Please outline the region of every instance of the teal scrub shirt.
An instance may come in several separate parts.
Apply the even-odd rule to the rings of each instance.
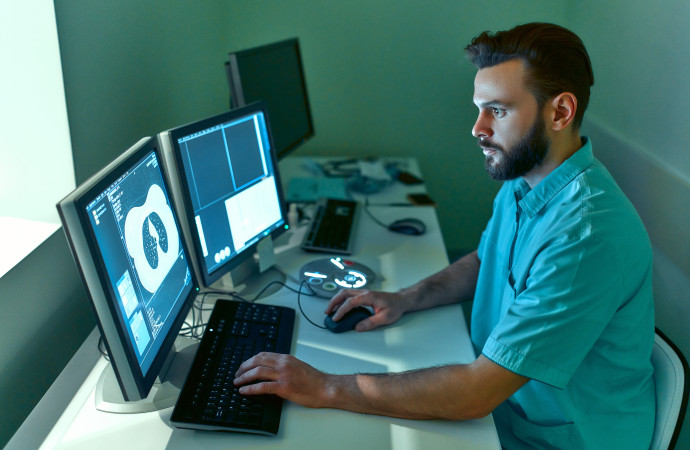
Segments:
[[[634,208],[602,164],[594,158],[590,141],[583,137],[583,147],[531,189],[521,178],[504,183],[495,200],[493,214],[481,238],[477,254],[481,262],[471,321],[471,334],[475,350],[500,365],[531,380],[493,412],[502,445],[506,448],[648,448],[652,435],[655,411],[655,393],[650,360],[654,336],[654,315],[652,289],[652,250],[646,231]]]

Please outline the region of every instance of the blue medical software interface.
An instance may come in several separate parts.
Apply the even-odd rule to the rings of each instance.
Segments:
[[[107,188],[86,207],[91,227],[96,238],[113,293],[119,306],[120,320],[126,329],[143,374],[147,373],[160,346],[189,293],[193,288],[189,264],[183,249],[177,221],[166,189],[156,153],[152,151]]]
[[[204,261],[206,273],[210,274],[226,264],[235,256],[278,227],[285,225],[281,210],[277,184],[264,113],[255,113],[228,122],[216,124],[207,128],[177,139],[192,207],[198,242]]]

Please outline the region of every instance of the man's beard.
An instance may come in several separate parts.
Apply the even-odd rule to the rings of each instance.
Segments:
[[[489,148],[499,153],[501,157],[491,156],[486,156],[485,165],[486,170],[493,179],[501,181],[511,180],[524,175],[544,160],[550,146],[550,142],[545,133],[545,125],[538,115],[536,120],[526,135],[508,151],[484,138],[480,138],[478,143],[480,147]]]

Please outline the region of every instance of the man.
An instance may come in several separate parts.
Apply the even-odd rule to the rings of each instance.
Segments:
[[[357,325],[360,332],[397,321],[404,313],[474,298],[471,335],[478,358],[470,364],[444,366],[397,374],[336,376],[323,373],[289,355],[261,354],[242,364],[235,383],[262,382],[241,387],[242,394],[272,393],[309,407],[326,407],[415,419],[442,418],[459,420],[483,417],[492,412],[504,448],[649,448],[654,420],[655,396],[650,359],[654,330],[653,303],[651,289],[651,246],[639,217],[604,167],[592,155],[592,144],[578,133],[593,81],[589,58],[580,38],[560,26],[536,23],[519,26],[509,31],[477,36],[465,50],[468,57],[477,67],[473,100],[480,112],[472,130],[485,156],[486,169],[493,178],[505,181],[495,200],[493,213],[477,249],[431,277],[395,293],[344,290],[329,302],[326,313],[336,310],[335,321],[354,306],[373,306],[375,314]]]

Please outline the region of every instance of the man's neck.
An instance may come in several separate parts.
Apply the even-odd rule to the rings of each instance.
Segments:
[[[559,134],[552,142],[548,152],[542,163],[536,166],[522,177],[532,189],[548,175],[581,148],[583,144],[578,130],[567,136]]]

